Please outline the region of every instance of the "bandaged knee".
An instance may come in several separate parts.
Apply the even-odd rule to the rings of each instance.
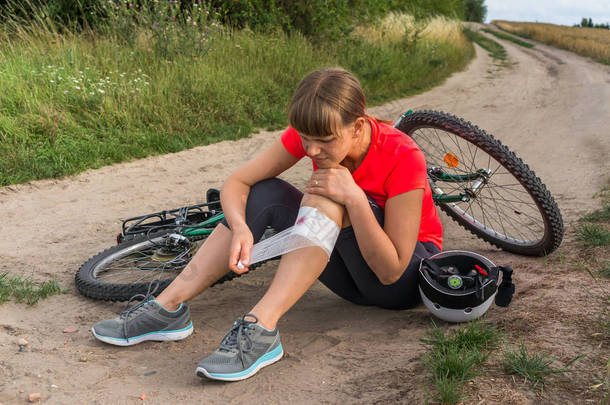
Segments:
[[[316,246],[322,248],[329,258],[335,245],[340,229],[337,224],[323,213],[314,207],[304,206],[300,207],[295,225],[281,232],[263,240],[255,244],[251,251],[251,256],[250,265],[282,255],[301,248]],[[241,261],[237,264],[240,269],[244,267]]]

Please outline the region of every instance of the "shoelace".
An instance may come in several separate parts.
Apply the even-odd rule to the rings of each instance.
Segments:
[[[147,293],[145,294],[137,294],[131,297],[127,303],[124,310],[120,313],[120,319],[124,320],[122,327],[123,331],[123,335],[127,342],[129,342],[129,338],[127,334],[127,322],[130,316],[134,316],[143,311],[152,302],[151,300],[159,287],[159,279],[154,279],[149,283]],[[129,309],[129,305],[135,300],[142,300],[139,303],[130,308]]]
[[[250,352],[253,348],[253,341],[247,333],[248,328],[253,324],[258,323],[258,318],[252,314],[245,314],[242,318],[238,318],[229,332],[224,337],[219,347],[219,350],[230,351],[236,348],[238,349],[239,357],[243,367],[245,367],[245,362],[243,354]],[[255,321],[248,321],[244,319],[247,317],[255,318]],[[247,343],[244,348],[243,340]]]

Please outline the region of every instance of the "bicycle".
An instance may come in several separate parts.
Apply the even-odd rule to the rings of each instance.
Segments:
[[[444,112],[426,110],[414,112],[410,110],[399,118],[394,126],[415,140],[426,157],[428,177],[435,204],[459,224],[478,237],[504,250],[522,255],[539,256],[551,253],[559,246],[563,237],[563,221],[558,207],[547,188],[528,166],[497,139],[469,122]],[[218,190],[209,189],[206,196],[206,203],[134,217],[123,221],[121,233],[117,237],[117,244],[91,258],[80,267],[75,278],[77,289],[84,295],[91,298],[114,301],[124,301],[137,294],[146,294],[152,279],[160,280],[155,294],[159,294],[188,263],[205,239],[224,218]],[[229,272],[214,284],[219,284],[237,277],[235,273]],[[260,263],[249,267],[251,271],[262,263]],[[273,234],[271,228],[265,235]]]

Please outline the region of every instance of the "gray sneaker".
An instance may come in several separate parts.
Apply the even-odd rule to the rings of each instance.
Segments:
[[[94,325],[91,329],[94,337],[106,343],[121,346],[130,346],[147,340],[158,341],[171,341],[184,339],[193,332],[193,327],[188,306],[182,303],[176,311],[167,311],[153,299],[150,299],[139,303],[127,310],[122,312],[120,316],[116,318],[102,321]]]
[[[257,324],[258,320],[254,315],[248,314],[236,321],[230,331],[226,334],[217,350],[199,363],[196,370],[198,376],[213,379],[227,381],[236,381],[245,379],[250,377],[264,367],[280,360],[283,355],[283,349],[277,328],[271,331]],[[253,317],[256,321],[246,321],[246,317]]]

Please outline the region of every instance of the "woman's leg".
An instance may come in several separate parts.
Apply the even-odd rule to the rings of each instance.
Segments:
[[[231,231],[226,224],[218,225],[200,248],[188,265],[155,300],[168,310],[174,310],[182,303],[194,297],[206,289],[228,272],[229,249],[232,236]],[[273,178],[259,182],[252,187],[246,206],[246,221],[252,232],[255,242],[261,238],[267,226],[272,226],[278,233],[294,224],[302,197],[302,193],[285,181]]]
[[[273,280],[269,288],[262,298],[250,312],[258,318],[258,323],[268,329],[274,329],[281,316],[293,306],[318,278],[328,263],[329,257],[321,247],[308,247],[293,251],[283,255]],[[315,207],[341,227],[345,213],[344,207],[324,197],[309,194],[305,194],[300,206]]]
[[[221,224],[216,227],[186,267],[155,300],[167,310],[172,311],[178,308],[180,304],[194,297],[206,289],[228,272],[229,250],[232,234],[230,230],[225,226]]]

